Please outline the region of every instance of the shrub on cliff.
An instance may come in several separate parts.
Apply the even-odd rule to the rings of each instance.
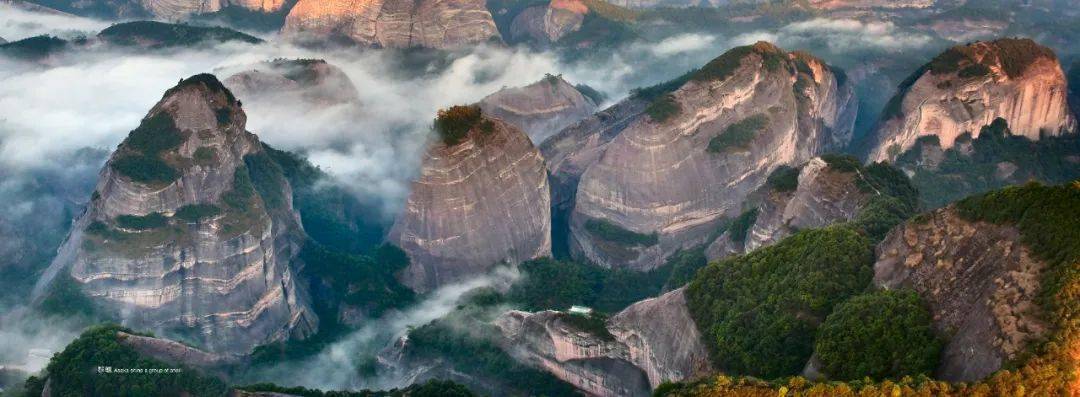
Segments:
[[[439,110],[434,121],[434,128],[438,133],[444,143],[448,146],[456,145],[462,141],[470,130],[475,127],[486,127],[480,124],[484,121],[480,107],[476,105],[461,105]]]

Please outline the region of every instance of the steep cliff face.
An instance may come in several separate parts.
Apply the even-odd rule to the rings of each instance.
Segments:
[[[359,102],[359,94],[352,81],[340,68],[318,59],[297,59],[295,60],[275,60],[251,65],[225,79],[224,84],[239,98],[248,103],[257,104],[262,101],[281,103],[313,104],[323,106]]]
[[[989,42],[980,42],[951,48],[920,69],[901,85],[900,90],[887,106],[878,127],[868,145],[868,161],[892,160],[913,146],[920,136],[935,136],[943,148],[951,148],[959,136],[969,133],[976,139],[981,129],[999,117],[1007,122],[1013,134],[1036,140],[1044,136],[1060,135],[1075,129],[1076,123],[1068,108],[1065,77],[1054,52],[1028,39],[1001,39]]]
[[[291,201],[291,190],[278,167],[267,157],[257,137],[245,130],[246,117],[235,98],[213,75],[199,75],[184,80],[170,90],[108,160],[86,211],[79,217],[57,257],[35,289],[38,297],[54,282],[73,282],[98,305],[134,328],[159,331],[219,353],[248,353],[257,345],[312,334],[318,322],[296,280],[297,255],[305,236]]]
[[[704,244],[724,216],[734,216],[747,194],[761,186],[772,170],[781,165],[801,164],[821,152],[842,146],[850,139],[855,107],[851,88],[841,75],[817,59],[803,53],[789,53],[763,42],[734,49],[709,63],[673,92],[658,96],[643,113],[628,119],[625,127],[603,147],[593,163],[586,165],[577,188],[574,207],[570,220],[570,248],[575,256],[604,266],[647,270],[662,265],[668,256],[679,249]]]
[[[595,102],[584,95],[573,86],[558,76],[549,75],[540,81],[523,87],[506,88],[484,98],[478,103],[485,114],[502,119],[525,132],[534,143],[538,144],[564,128],[592,114],[596,107]]]
[[[541,45],[546,45],[556,42],[564,36],[581,28],[589,9],[587,5],[578,0],[552,0],[549,4],[529,7],[513,18],[510,27],[510,39],[515,41],[528,40]]]
[[[287,36],[300,41],[346,40],[360,45],[390,48],[424,47],[429,48],[452,48],[472,43],[478,43],[500,38],[494,22],[483,1],[475,0],[349,0],[329,2],[320,0],[300,0],[289,13],[282,31]]]
[[[954,208],[950,207],[932,212],[893,230],[879,246],[874,281],[876,285],[885,288],[914,288],[929,305],[936,329],[949,337],[936,376],[951,381],[972,381],[981,379],[1001,368],[1003,364],[1018,357],[1032,341],[1038,340],[1046,334],[1048,325],[1041,320],[1040,307],[1034,302],[1040,290],[1044,264],[1031,256],[1028,248],[1020,243],[1020,235],[1015,227],[968,221],[958,216]]]
[[[567,322],[568,314],[552,311],[532,313],[513,311],[505,313],[495,321],[504,339],[501,344],[515,358],[527,364],[547,371],[591,395],[604,396],[646,396],[663,381],[678,381],[694,379],[712,372],[705,348],[687,310],[683,289],[679,289],[661,296],[636,303],[611,318],[606,324],[608,335],[600,336],[577,328],[573,322]]]
[[[542,157],[523,132],[500,120],[481,116],[481,120],[471,126],[465,136],[458,142],[440,141],[432,144],[422,161],[420,175],[413,181],[406,206],[391,229],[388,239],[406,252],[412,261],[402,275],[403,283],[417,291],[428,291],[442,285],[485,273],[500,262],[515,263],[551,254],[550,196],[546,169]]]
[[[763,186],[757,195],[762,197],[760,203],[753,208],[754,219],[745,230],[727,230],[706,248],[706,257],[711,261],[734,255],[742,254],[775,243],[799,230],[818,228],[855,218],[873,194],[857,187],[856,180],[861,176],[855,172],[844,172],[833,169],[821,158],[814,158],[797,170],[797,185],[791,190],[782,189],[769,185]]]

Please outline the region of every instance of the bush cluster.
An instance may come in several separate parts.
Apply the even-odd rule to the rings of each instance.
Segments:
[[[834,306],[865,289],[872,277],[873,249],[871,241],[850,225],[834,225],[826,228],[802,231],[774,245],[708,265],[697,273],[687,290],[687,305],[718,368],[723,368],[731,373],[771,378],[799,373],[813,351],[814,336],[818,326],[832,310]]]
[[[747,149],[754,138],[768,126],[769,119],[767,115],[763,114],[758,114],[744,119],[728,126],[721,134],[714,137],[708,143],[707,150],[711,153],[721,153],[733,149]]]
[[[658,244],[658,234],[654,232],[650,234],[645,234],[631,231],[604,219],[590,219],[585,222],[585,229],[591,234],[598,238],[628,246],[650,246]]]

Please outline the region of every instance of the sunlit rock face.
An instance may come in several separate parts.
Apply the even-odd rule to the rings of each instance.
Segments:
[[[239,98],[250,104],[265,101],[283,105],[290,104],[305,104],[327,106],[359,102],[359,93],[351,80],[340,68],[318,59],[280,59],[247,66],[224,80],[224,84]]]
[[[482,0],[342,0],[338,1],[300,0],[289,12],[282,33],[292,39],[303,42],[345,41],[361,45],[388,48],[401,48],[418,47],[442,49],[501,39],[491,15]]]
[[[402,283],[419,292],[426,292],[441,286],[484,274],[500,263],[517,263],[551,254],[550,194],[544,162],[538,151],[523,132],[498,118],[486,118],[472,127],[460,142],[449,144],[441,140],[431,144],[421,164],[420,175],[411,183],[411,191],[403,211],[397,218],[387,239],[408,253],[411,263],[401,276]]]
[[[549,76],[540,81],[523,87],[506,88],[484,98],[479,103],[485,114],[502,119],[525,132],[533,142],[538,144],[567,126],[592,114],[596,107],[595,102],[559,76]]]
[[[934,211],[893,230],[877,248],[874,283],[883,289],[912,288],[927,302],[937,331],[948,336],[936,376],[947,381],[974,381],[986,377],[1027,350],[1030,344],[1045,336],[1049,325],[1042,320],[1042,313],[1037,301],[1045,264],[1032,256],[1015,227],[968,221],[959,216],[955,208],[950,207]]]
[[[1053,51],[1028,39],[1000,39],[989,42],[979,42],[950,49],[923,67],[905,81],[887,107],[878,128],[867,144],[869,162],[891,160],[909,149],[923,136],[936,136],[944,149],[950,148],[960,136],[967,134],[976,139],[982,128],[1000,117],[1006,121],[1012,133],[1036,140],[1044,136],[1060,135],[1074,130],[1077,124],[1068,107],[1066,81],[1060,65]]]
[[[534,43],[542,45],[552,44],[568,34],[580,29],[589,10],[588,6],[579,0],[554,0],[546,5],[538,5],[527,8],[513,18],[510,27],[510,40],[528,40]]]
[[[142,7],[156,17],[161,19],[170,20],[181,19],[194,14],[215,12],[230,6],[239,7],[251,11],[267,13],[280,11],[285,4],[285,0],[138,0]]]
[[[663,381],[684,381],[707,375],[713,371],[699,333],[688,313],[683,288],[636,303],[610,318],[605,325],[611,336],[601,336],[579,329],[565,320],[568,314],[552,311],[532,313],[509,310],[494,321],[502,334],[501,344],[515,359],[537,368],[545,370],[591,395],[604,396],[646,396]]]
[[[245,130],[246,116],[233,95],[213,75],[199,75],[181,81],[154,106],[141,124],[117,149],[101,171],[99,181],[86,211],[76,221],[72,231],[34,293],[39,296],[71,282],[103,310],[135,329],[154,330],[217,353],[244,354],[261,344],[310,335],[317,329],[318,320],[309,307],[308,298],[295,279],[300,264],[296,258],[306,236],[292,207],[291,189],[276,165],[269,159],[257,137]]]
[[[873,194],[858,187],[858,173],[833,170],[822,158],[815,158],[802,166],[798,173],[798,185],[793,191],[779,191],[768,184],[759,189],[760,202],[752,209],[756,211],[755,220],[746,231],[743,241],[734,241],[731,230],[726,231],[707,247],[706,257],[711,261],[752,251],[758,248],[774,244],[797,231],[823,227],[831,224],[854,219]]]
[[[858,9],[875,8],[929,8],[934,6],[939,1],[935,0],[811,0],[809,3],[811,7],[822,9],[841,9],[854,8]]]
[[[747,195],[762,185],[776,166],[800,164],[819,154],[844,146],[850,140],[856,105],[850,87],[843,74],[805,53],[788,53],[765,42],[735,49],[712,61],[671,93],[653,100],[646,112],[598,125],[615,135],[577,134],[579,143],[568,142],[561,133],[552,146],[564,146],[578,161],[574,167],[584,168],[577,187],[569,223],[571,252],[576,258],[611,267],[647,270],[660,266],[675,251],[707,243],[724,217],[736,216]],[[552,152],[552,162],[562,168],[568,159]],[[636,235],[630,242],[618,236]]]

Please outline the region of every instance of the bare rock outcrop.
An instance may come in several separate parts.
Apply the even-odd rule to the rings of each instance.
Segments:
[[[134,328],[154,331],[216,353],[244,354],[261,344],[310,335],[319,324],[296,277],[300,263],[296,258],[306,236],[292,205],[290,188],[277,166],[269,159],[257,137],[245,130],[246,116],[233,95],[213,75],[200,75],[185,79],[168,91],[108,160],[86,211],[79,217],[53,263],[34,290],[37,299],[58,283],[72,283],[99,307]]]
[[[285,0],[137,0],[141,6],[156,18],[168,20],[179,20],[195,14],[210,13],[220,11],[228,6],[237,7],[256,12],[268,13],[281,11],[285,4]]]
[[[580,0],[553,0],[546,5],[538,5],[529,7],[522,11],[511,21],[510,29],[511,41],[528,40],[540,45],[549,45],[558,41],[566,35],[580,29],[585,19],[585,15],[589,12],[589,7]]]
[[[261,102],[304,104],[324,106],[359,102],[359,93],[352,81],[341,69],[320,59],[277,59],[243,67],[239,71],[224,80],[224,84],[239,98],[249,104],[257,104]]]
[[[821,158],[814,158],[799,169],[797,186],[791,191],[779,191],[768,184],[759,189],[760,202],[752,209],[757,212],[754,221],[745,232],[745,236],[742,241],[734,241],[731,230],[726,231],[706,248],[706,258],[711,261],[752,251],[761,247],[771,245],[799,230],[818,228],[855,218],[874,192],[861,190],[856,182],[860,175],[855,172],[844,172],[833,169]]]
[[[343,40],[361,45],[386,48],[401,48],[418,47],[443,49],[458,47],[469,44],[501,39],[493,19],[483,0],[344,0],[338,1],[300,0],[289,12],[282,31],[285,36],[302,42]]]
[[[544,370],[592,395],[603,396],[646,396],[663,381],[682,381],[694,379],[711,373],[712,369],[700,335],[686,308],[684,289],[677,289],[659,297],[638,302],[609,319],[606,324],[608,335],[596,335],[578,328],[566,319],[569,314],[552,311],[532,313],[511,310],[494,321],[502,334],[501,344],[515,359]]]
[[[928,304],[936,330],[949,337],[936,376],[948,381],[972,381],[981,379],[1001,368],[1003,364],[1021,354],[1031,342],[1039,339],[1047,333],[1048,325],[1041,320],[1040,309],[1035,300],[1040,290],[1044,263],[1034,258],[1023,244],[1015,227],[968,221],[960,217],[954,208],[948,207],[921,216],[893,230],[877,248],[879,258],[875,265],[874,283],[881,288],[911,288],[918,292]]]
[[[525,132],[534,143],[538,144],[567,126],[589,116],[595,111],[596,103],[560,77],[548,75],[544,79],[524,87],[505,88],[482,99],[478,104],[486,115],[499,118],[515,126]]]
[[[120,331],[117,336],[118,342],[122,345],[130,347],[143,356],[161,361],[170,364],[183,366],[207,372],[213,372],[235,361],[232,357],[206,352],[178,342],[166,339],[131,334]]]
[[[951,48],[920,69],[901,85],[900,90],[887,106],[877,129],[867,145],[869,162],[892,160],[913,146],[921,136],[936,136],[944,149],[952,148],[958,137],[968,134],[977,139],[981,129],[998,118],[1004,118],[1013,134],[1024,136],[1032,140],[1070,132],[1076,128],[1076,122],[1068,109],[1066,81],[1060,65],[1053,51],[1028,39],[1000,39]]]
[[[543,158],[525,134],[515,127],[498,119],[479,116],[480,120],[469,127],[467,134],[458,142],[449,143],[443,140],[432,143],[422,161],[420,175],[412,182],[405,208],[395,221],[388,238],[408,254],[412,264],[401,275],[403,283],[416,291],[429,291],[439,286],[487,273],[494,265],[502,262],[515,263],[551,255],[550,192]]]
[[[850,140],[855,108],[851,87],[842,74],[807,53],[787,53],[769,43],[762,42],[733,49],[703,67],[672,92],[658,96],[645,112],[625,121],[627,125],[606,143],[594,162],[587,165],[577,186],[574,209],[570,217],[570,249],[574,256],[603,266],[647,270],[661,266],[667,257],[678,250],[704,244],[724,218],[735,215],[748,194],[763,185],[768,175],[778,166],[800,164],[821,153],[841,147]]]

